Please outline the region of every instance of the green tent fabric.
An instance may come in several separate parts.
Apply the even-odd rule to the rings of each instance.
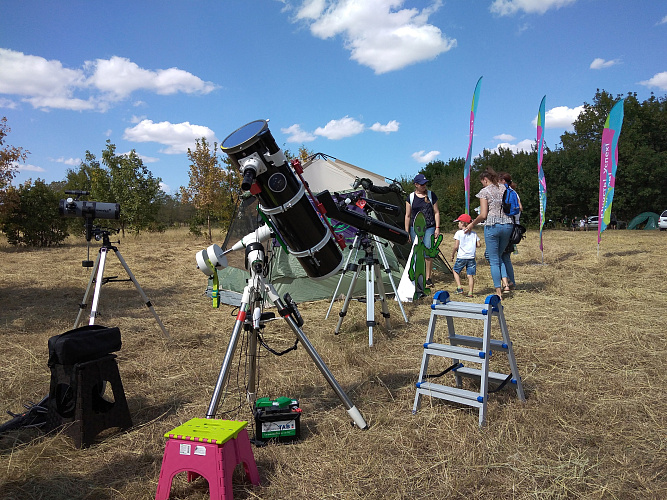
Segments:
[[[645,223],[644,228],[642,228],[646,230],[657,229],[658,225],[659,215],[655,213],[651,212],[644,212],[633,218],[628,225],[627,230],[637,229],[640,225]]]
[[[284,252],[282,248],[274,248],[273,263],[271,267],[271,273],[266,280],[271,283],[281,297],[287,292],[298,303],[331,298],[341,277],[341,272],[328,278],[316,280],[308,277],[296,258]],[[221,301],[231,305],[239,305],[242,297],[241,292],[250,274],[245,270],[232,267],[228,267],[218,272]],[[389,245],[389,247],[382,247],[390,268],[395,286],[397,287],[404,269]],[[363,266],[359,273],[352,293],[353,297],[366,296],[366,274]],[[347,294],[354,274],[354,271],[347,271],[342,279],[337,293],[339,297]],[[393,295],[393,290],[388,274],[381,270],[382,279],[386,295]],[[347,249],[343,253],[343,266],[347,261],[348,254],[351,250]],[[358,259],[364,255],[363,250],[359,250]],[[380,259],[376,248],[376,258]],[[383,268],[382,262],[379,268]]]

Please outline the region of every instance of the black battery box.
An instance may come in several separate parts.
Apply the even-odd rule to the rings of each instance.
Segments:
[[[255,440],[262,441],[274,440],[282,442],[286,442],[295,441],[300,439],[300,422],[301,412],[298,401],[294,399],[286,397],[280,397],[274,400],[267,397],[258,399],[255,403],[254,411],[255,425]]]

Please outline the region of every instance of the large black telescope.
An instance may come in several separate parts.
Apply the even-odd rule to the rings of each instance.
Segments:
[[[222,141],[221,148],[230,158],[231,162],[243,175],[242,188],[256,195],[260,201],[259,208],[269,219],[287,247],[288,251],[298,259],[305,272],[313,279],[322,279],[334,275],[342,265],[343,255],[326,225],[307,197],[305,187],[290,166],[284,153],[277,145],[268,127],[268,121],[258,120],[249,123],[238,129]]]

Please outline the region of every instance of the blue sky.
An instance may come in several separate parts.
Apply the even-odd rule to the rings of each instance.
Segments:
[[[546,95],[546,144],[554,149],[586,101],[591,103],[597,88],[616,94],[636,91],[640,100],[667,94],[667,2],[652,0],[377,0],[75,1],[0,1],[0,116],[6,116],[11,130],[6,143],[31,151],[13,184],[40,177],[48,182],[64,179],[68,168],[76,168],[88,149],[99,158],[108,138],[121,154],[135,149],[155,176],[162,178],[167,193],[188,184],[188,151],[202,135],[219,143],[234,130],[252,120],[270,119],[270,128],[279,146],[296,151],[300,145],[390,177],[415,174],[427,161],[467,156],[470,107],[475,84],[483,76],[475,127],[473,155],[499,146],[529,150],[536,138],[535,119],[542,97]]]

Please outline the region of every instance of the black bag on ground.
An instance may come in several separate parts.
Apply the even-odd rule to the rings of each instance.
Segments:
[[[47,365],[51,367],[56,364],[69,365],[94,360],[121,349],[121,335],[118,327],[107,327],[100,325],[86,325],[52,337],[48,341],[49,356]]]

